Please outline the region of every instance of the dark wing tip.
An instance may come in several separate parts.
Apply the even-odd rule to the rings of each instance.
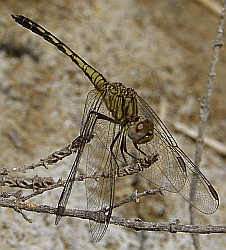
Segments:
[[[180,156],[178,156],[177,159],[182,170],[182,171],[186,173],[186,165],[182,157]]]
[[[210,185],[208,186],[211,193],[215,200],[219,202],[219,198],[217,193],[215,189],[214,189],[212,185]]]
[[[58,206],[57,209],[56,214],[55,225],[59,225],[58,224],[61,219],[63,214],[64,214],[65,208],[64,206]]]
[[[61,219],[61,216],[57,215],[55,221],[55,225],[59,225],[58,224]]]

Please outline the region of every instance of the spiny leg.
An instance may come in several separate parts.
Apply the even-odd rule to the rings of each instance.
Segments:
[[[126,147],[126,137],[124,133],[123,134],[122,139],[120,147],[121,154],[125,163],[126,167],[128,164],[128,163],[125,156],[124,151],[127,153],[126,149],[125,151]]]
[[[120,146],[121,152],[122,155],[126,165],[127,167],[128,163],[127,160],[126,160],[124,152],[128,155],[134,159],[139,160],[139,159],[130,153],[128,152],[126,144],[126,136],[124,132],[123,134],[121,144]]]
[[[144,155],[146,156],[146,153],[141,150],[135,142],[133,142],[134,147],[140,152]]]

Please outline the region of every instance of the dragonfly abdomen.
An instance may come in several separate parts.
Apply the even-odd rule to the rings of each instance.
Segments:
[[[66,55],[70,57],[73,62],[81,69],[89,79],[97,90],[98,91],[103,91],[109,83],[107,81],[99,72],[92,67],[83,59],[66,45],[59,39],[44,28],[30,19],[25,17],[21,15],[12,15],[12,18],[18,23],[24,27],[30,30],[34,33],[42,37],[47,41],[55,46],[62,52]]]

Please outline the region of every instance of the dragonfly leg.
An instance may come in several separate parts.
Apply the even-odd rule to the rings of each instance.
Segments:
[[[140,152],[144,155],[146,156],[146,152],[145,154],[138,146],[134,141],[133,143],[134,147]]]
[[[128,152],[126,144],[126,137],[124,134],[123,137],[121,144],[121,152],[124,159],[126,163],[126,165],[128,165],[126,160],[125,157],[124,153],[122,152],[124,152],[130,156],[131,157],[137,160],[138,160],[140,159]]]
[[[126,166],[128,166],[128,163],[124,154],[124,150],[127,154],[127,150],[125,150],[126,148],[126,136],[123,134],[121,143],[120,148],[121,153],[124,160]]]
[[[102,114],[95,111],[90,111],[90,114],[96,114],[96,119],[100,119],[109,121],[113,123],[115,123],[117,122],[113,119],[107,116]]]
[[[114,153],[113,151],[114,145],[119,137],[121,133],[121,131],[119,131],[113,140],[110,146],[110,150],[111,154],[113,157],[117,166],[117,167],[119,171],[119,166],[116,159],[117,159],[117,158]],[[125,161],[126,164],[126,159],[124,158],[124,154],[123,157]]]

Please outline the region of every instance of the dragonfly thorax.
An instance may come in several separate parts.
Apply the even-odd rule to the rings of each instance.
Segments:
[[[139,144],[143,144],[148,142],[152,140],[153,138],[154,125],[152,121],[150,119],[146,119],[144,120],[140,120],[131,125],[128,130],[128,136],[134,143]]]
[[[111,83],[107,86],[104,99],[105,104],[107,108],[111,113],[116,123],[125,124],[132,120],[135,116],[136,118],[138,113],[137,104],[137,95],[133,88],[127,88],[121,83]]]

